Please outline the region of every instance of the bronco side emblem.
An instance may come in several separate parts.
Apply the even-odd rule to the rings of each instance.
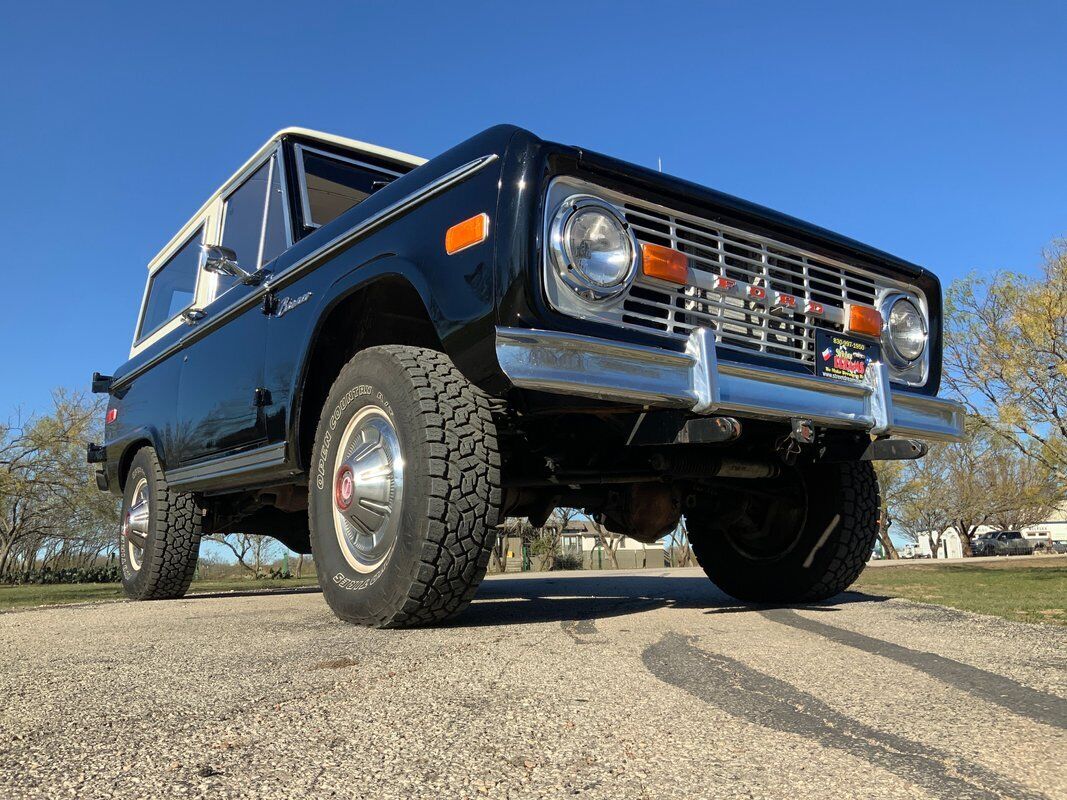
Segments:
[[[280,300],[274,314],[275,318],[279,318],[308,301],[312,297],[312,292],[307,292],[294,298],[287,297]]]

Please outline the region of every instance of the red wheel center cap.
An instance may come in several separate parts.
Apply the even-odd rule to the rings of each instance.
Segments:
[[[353,474],[350,467],[346,466],[339,471],[336,482],[335,497],[338,507],[342,510],[347,510],[353,500],[354,486]]]

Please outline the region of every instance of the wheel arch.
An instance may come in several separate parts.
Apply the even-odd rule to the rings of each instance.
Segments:
[[[425,286],[419,286],[418,270],[402,268],[408,263],[396,258],[379,260],[380,267],[387,263],[389,268],[357,284],[344,286],[334,283],[332,296],[324,304],[307,348],[293,388],[294,405],[290,430],[294,440],[292,453],[303,470],[310,462],[318,419],[330,389],[341,369],[357,352],[376,345],[393,344],[417,346],[441,352],[446,351],[427,300],[428,292]]]
[[[117,461],[116,472],[120,492],[124,492],[127,478],[134,459],[139,451],[146,447],[152,447],[162,462],[163,454],[155,430],[141,429],[132,433],[122,447],[121,453]]]

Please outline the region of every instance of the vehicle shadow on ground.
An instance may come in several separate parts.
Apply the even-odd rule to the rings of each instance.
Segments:
[[[825,602],[809,604],[775,605],[746,604],[729,597],[703,576],[610,574],[580,575],[570,573],[563,577],[554,576],[513,578],[501,577],[483,582],[473,604],[448,625],[455,627],[473,627],[589,620],[623,616],[666,607],[702,610],[707,614],[756,613],[776,608],[830,612],[845,604],[883,602],[887,597],[856,592],[844,592]]]
[[[321,593],[322,589],[317,585],[286,588],[275,588],[205,592],[192,592],[180,599],[187,600],[200,600],[270,596]]]

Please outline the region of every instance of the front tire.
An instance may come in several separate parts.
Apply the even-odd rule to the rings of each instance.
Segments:
[[[128,597],[135,600],[175,599],[184,596],[195,573],[202,530],[202,515],[192,495],[177,492],[168,486],[154,450],[145,446],[134,455],[126,481],[123,500],[119,547],[123,590]]]
[[[395,628],[437,624],[457,614],[469,604],[486,571],[500,514],[500,461],[496,432],[487,397],[467,381],[443,353],[408,346],[381,346],[361,351],[342,369],[331,390],[317,428],[309,491],[309,519],[312,547],[326,601],[337,616],[352,623]]]
[[[744,496],[739,493],[723,498],[712,496],[686,515],[693,551],[709,578],[722,590],[740,600],[759,603],[821,601],[840,593],[856,580],[870,556],[876,540],[880,501],[877,477],[870,462],[848,462],[791,468],[773,484],[765,484],[762,496]]]

